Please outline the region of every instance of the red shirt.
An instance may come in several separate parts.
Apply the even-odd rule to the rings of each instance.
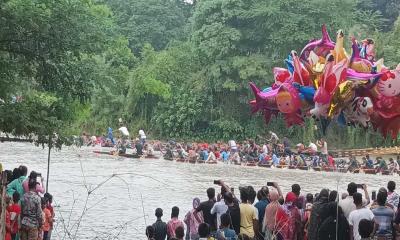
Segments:
[[[21,212],[21,208],[19,204],[13,204],[9,206],[8,205],[7,209],[10,213],[10,217],[11,231],[12,234],[16,234],[18,231],[18,217],[20,216]],[[11,215],[12,215],[16,216],[13,219],[15,220],[11,220]]]
[[[10,224],[10,214],[7,210],[6,212],[6,216],[5,219],[6,223],[6,227],[5,240],[11,240]]]

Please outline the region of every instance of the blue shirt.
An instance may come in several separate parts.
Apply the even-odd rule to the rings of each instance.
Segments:
[[[228,153],[225,151],[224,151],[220,154],[222,155],[222,159],[225,161],[227,161],[229,157],[229,153]]]
[[[380,225],[376,233],[376,235],[382,235],[391,234],[392,232],[392,221],[394,216],[394,212],[391,208],[380,206],[372,210],[374,217],[376,223]]]
[[[237,236],[234,230],[227,228],[226,228],[219,230],[217,233],[217,239],[218,239],[222,238],[221,234],[223,231],[226,240],[236,240],[237,238]]]
[[[367,165],[366,163],[367,167],[372,168],[373,168],[373,161],[370,159],[367,160]]]
[[[260,223],[262,224],[263,222],[264,216],[265,214],[265,210],[267,206],[269,203],[270,202],[266,199],[262,200],[261,200],[257,202],[254,206],[258,209],[258,218]]]
[[[203,150],[201,153],[201,160],[206,161],[208,159],[208,155],[209,155],[207,150]]]
[[[279,158],[275,155],[277,154],[273,154],[272,156],[272,160],[274,165],[279,165]]]

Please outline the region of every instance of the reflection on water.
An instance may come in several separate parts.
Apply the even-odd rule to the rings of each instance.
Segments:
[[[216,165],[197,165],[171,162],[160,159],[129,159],[92,153],[93,150],[98,150],[102,148],[70,148],[66,147],[60,151],[52,151],[50,175],[49,192],[53,194],[57,207],[57,231],[55,239],[71,239],[65,233],[65,228],[73,237],[78,224],[79,228],[76,239],[144,239],[145,226],[154,222],[154,209],[161,206],[164,210],[164,220],[168,220],[171,208],[176,205],[181,209],[180,214],[181,219],[190,208],[194,197],[198,197],[202,200],[206,200],[206,189],[213,186],[213,179],[223,179],[231,186],[237,189],[239,185],[252,185],[257,189],[269,181],[277,181],[285,192],[289,191],[292,184],[296,183],[300,184],[303,193],[318,192],[323,187],[342,192],[346,190],[347,184],[351,181],[358,183],[366,183],[371,191],[385,185],[390,180],[397,180],[399,176],[378,176],[374,175],[333,173],[294,170],[268,169],[253,167],[244,167],[220,164]],[[47,150],[24,143],[0,143],[0,161],[5,169],[12,169],[22,164],[26,164],[29,170],[34,169],[46,176],[47,158]],[[82,215],[85,204],[87,198],[86,210]],[[109,180],[113,173],[117,175]],[[93,192],[87,197],[89,191]],[[83,216],[80,222],[79,217]]]

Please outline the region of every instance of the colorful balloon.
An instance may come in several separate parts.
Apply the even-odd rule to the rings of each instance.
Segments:
[[[299,57],[295,51],[291,52],[286,60],[287,69],[277,67],[273,69],[274,81],[273,85],[268,87],[261,91],[253,83],[249,83],[255,97],[250,103],[253,113],[262,112],[266,123],[270,121],[272,117],[282,113],[287,126],[300,125],[304,123],[304,118],[310,115],[319,118],[323,135],[332,119],[343,125],[360,125],[366,128],[371,124],[375,130],[379,131],[385,136],[397,137],[400,130],[400,64],[394,71],[383,65],[383,58],[375,62],[375,48],[374,41],[368,38],[359,43],[353,36],[351,40],[352,46],[352,54],[350,59],[344,48],[344,34],[340,29],[337,34],[336,43],[332,42],[324,24],[322,30],[322,38],[318,40],[311,40],[303,49]]]
[[[367,97],[356,97],[352,102],[352,103],[345,107],[343,111],[345,119],[348,124],[359,124],[364,127],[368,127],[368,124],[370,120],[370,116],[372,115],[373,111],[373,104],[371,98]]]
[[[301,100],[298,93],[297,89],[290,84],[288,83],[284,83],[280,87],[276,96],[276,103],[280,112],[288,114],[298,112],[301,107]]]
[[[322,38],[318,40],[313,40],[308,43],[303,49],[301,52],[300,57],[303,61],[307,61],[311,51],[313,51],[319,56],[325,57],[326,56],[330,53],[330,51],[334,49],[335,45],[335,44],[331,39],[327,31],[325,23],[322,27]]]

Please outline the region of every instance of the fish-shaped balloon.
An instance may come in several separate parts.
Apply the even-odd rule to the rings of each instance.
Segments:
[[[302,50],[300,55],[300,59],[307,62],[311,51],[314,51],[315,54],[319,56],[326,57],[330,52],[330,51],[334,49],[335,45],[335,44],[331,39],[327,31],[326,27],[325,23],[323,26],[322,24],[322,38],[317,40],[313,40],[308,43]]]
[[[298,56],[296,51],[291,51],[290,55],[286,61],[289,70],[292,69],[292,81],[304,86],[310,86],[312,85],[312,81],[310,79],[310,74],[306,67],[303,64]]]

